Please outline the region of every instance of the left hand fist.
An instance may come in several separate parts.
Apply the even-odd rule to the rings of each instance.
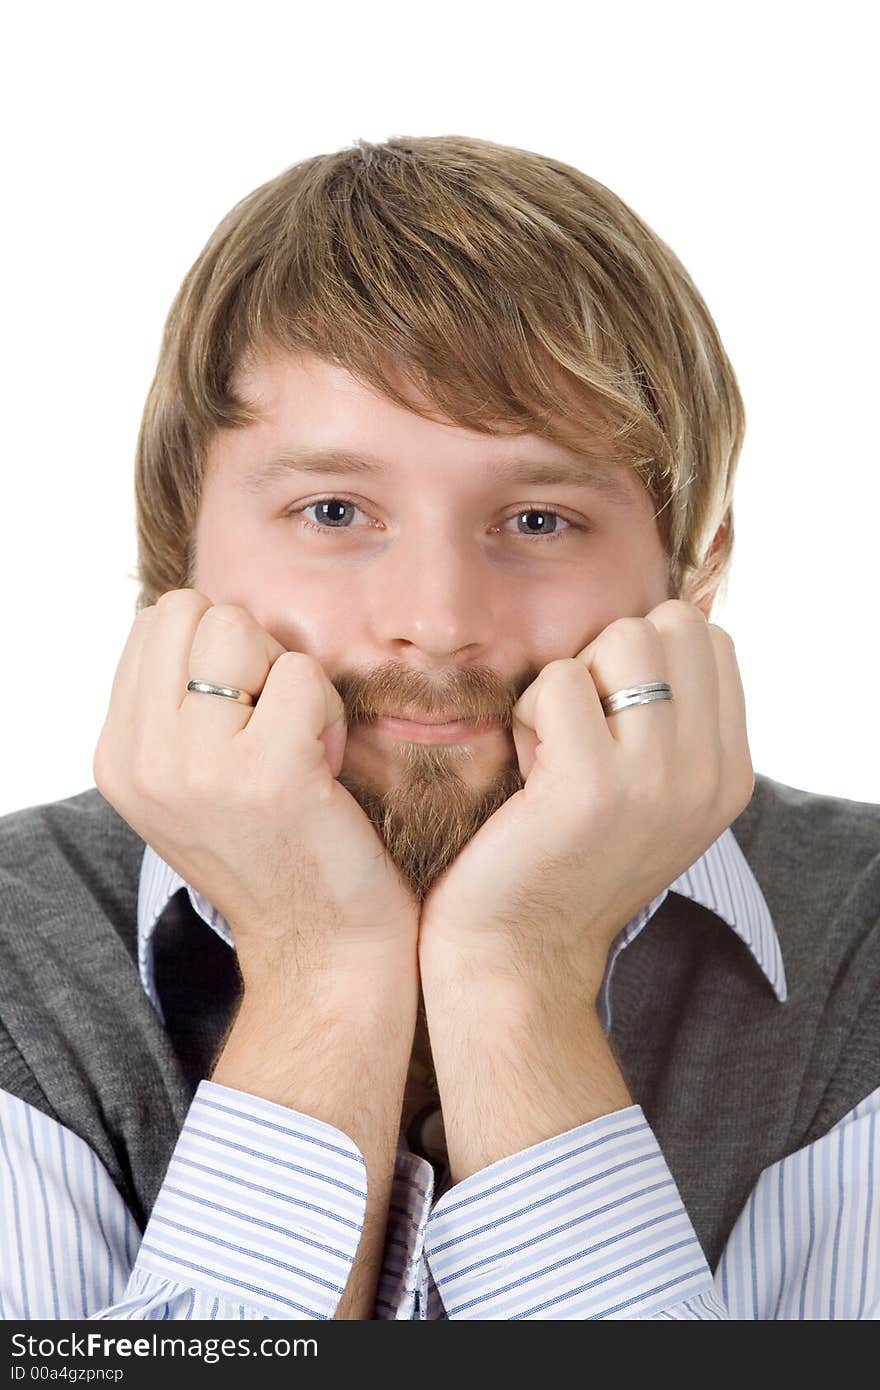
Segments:
[[[537,967],[569,978],[576,987],[600,988],[609,947],[631,918],[697,860],[750,801],[755,781],[747,738],[744,695],[731,637],[690,602],[668,599],[645,616],[617,618],[575,657],[548,662],[514,707],[512,731],[524,786],[487,820],[434,885],[421,907],[420,963],[423,969],[454,971],[465,965],[532,978]],[[599,701],[617,690],[654,681],[667,681],[673,696],[606,716]]]

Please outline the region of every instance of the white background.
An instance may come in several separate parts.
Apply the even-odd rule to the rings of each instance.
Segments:
[[[808,790],[880,802],[877,532],[880,504],[877,435],[876,57],[871,4],[580,3],[302,6],[294,3],[155,3],[146,6],[29,3],[6,21],[0,92],[7,198],[2,220],[4,409],[0,541],[2,591],[0,812],[78,793],[93,784],[91,765],[117,662],[135,612],[133,458],[140,417],[172,295],[218,221],[237,200],[299,159],[365,139],[455,132],[525,147],[576,165],[620,194],[679,255],[708,303],[740,381],[749,420],[736,497],[737,548],[727,598],[711,615],[734,636],[746,692],[753,761],[760,772]]]

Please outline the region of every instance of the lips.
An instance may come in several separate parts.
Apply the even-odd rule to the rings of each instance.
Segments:
[[[458,712],[451,712],[442,714],[426,715],[418,711],[410,710],[408,711],[390,713],[381,717],[403,720],[428,725],[438,725],[450,723],[463,723],[470,724],[478,722],[465,720]]]

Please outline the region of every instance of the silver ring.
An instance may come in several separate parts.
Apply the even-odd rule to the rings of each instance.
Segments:
[[[199,680],[190,680],[187,685],[187,692],[202,693],[226,697],[246,706],[255,706],[255,698],[247,692],[237,688]]]
[[[620,690],[602,699],[601,704],[606,716],[634,706],[646,704],[656,700],[672,700],[671,686],[664,682],[652,682]]]

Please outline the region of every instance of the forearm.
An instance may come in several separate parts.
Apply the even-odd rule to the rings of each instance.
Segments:
[[[266,974],[265,983],[246,985],[238,1014],[213,1071],[212,1081],[254,1094],[337,1127],[359,1147],[367,1168],[367,1200],[364,1227],[353,1267],[335,1317],[356,1320],[371,1318],[382,1255],[401,1110],[416,1015],[417,983],[415,963],[388,958],[369,970],[329,972],[323,980],[309,984]]]
[[[596,1009],[596,990],[559,990],[551,999],[513,975],[442,972],[426,973],[423,966],[422,981],[436,1075],[441,1099],[452,1180],[457,1183],[492,1163],[597,1118],[634,1104],[606,1036]]]

